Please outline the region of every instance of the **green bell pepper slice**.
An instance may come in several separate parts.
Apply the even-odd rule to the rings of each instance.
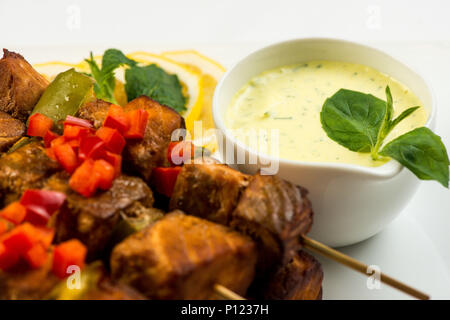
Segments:
[[[57,75],[44,92],[33,110],[31,114],[40,113],[51,118],[55,122],[53,123],[61,129],[60,122],[63,121],[69,115],[74,116],[82,104],[89,98],[93,96],[93,87],[94,83],[93,79],[86,75],[78,72],[72,68]]]

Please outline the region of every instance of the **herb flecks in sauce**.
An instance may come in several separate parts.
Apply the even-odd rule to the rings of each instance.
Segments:
[[[264,129],[280,129],[278,154],[271,155],[287,159],[318,162],[335,162],[355,164],[374,167],[384,164],[386,159],[373,160],[370,154],[364,154],[351,151],[331,140],[322,129],[320,121],[320,111],[326,98],[331,96],[342,88],[369,93],[383,100],[387,99],[383,88],[388,84],[395,99],[394,119],[409,107],[423,105],[419,99],[406,87],[394,79],[367,66],[343,62],[323,61],[312,61],[291,66],[287,66],[264,72],[249,81],[255,86],[246,85],[237,93],[227,111],[226,118],[227,127],[233,129],[242,129],[241,133],[236,134],[236,138],[245,143],[247,134],[253,130]],[[394,128],[385,139],[386,142],[412,129],[424,125],[428,117],[428,109],[420,108]]]

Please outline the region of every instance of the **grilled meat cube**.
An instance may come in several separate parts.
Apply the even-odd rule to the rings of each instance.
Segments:
[[[300,251],[286,264],[276,269],[276,270],[269,278],[265,285],[264,289],[259,292],[263,293],[261,298],[271,300],[321,300],[322,296],[322,288],[323,272],[320,263],[312,256],[304,251]]]
[[[15,119],[6,113],[0,111],[0,153],[5,152],[16,142],[24,135],[25,131],[25,127],[24,123],[19,120]]]
[[[35,269],[30,269],[26,264],[19,265],[10,272],[0,272],[0,300],[36,300],[45,298],[58,283],[61,280],[52,274],[52,259],[49,258],[45,264],[41,268]]]
[[[253,278],[256,259],[256,253],[254,243],[248,238],[228,228],[193,216],[185,215],[180,211],[174,211],[145,229],[131,236],[115,247],[111,256],[111,272],[113,279],[129,284],[150,298],[155,299],[211,299],[216,298],[212,288],[215,283],[221,284],[239,294],[244,295]]]
[[[195,164],[185,164],[178,176],[170,202],[170,210],[179,209],[189,214],[191,214],[222,224],[226,225],[230,222],[231,214],[238,202],[240,195],[248,184],[249,176],[232,169],[223,164]]]
[[[112,188],[104,192],[99,193],[89,198],[84,197],[75,192],[69,187],[68,182],[69,176],[64,172],[60,172],[49,178],[44,188],[62,192],[66,194],[66,201],[57,214],[53,217],[53,223],[56,231],[55,238],[56,242],[61,242],[73,238],[77,238],[85,244],[88,250],[87,259],[91,260],[99,255],[108,243],[114,231],[114,229],[120,221],[120,214],[138,202],[145,207],[151,207],[153,204],[153,196],[151,191],[145,183],[139,178],[122,175],[115,179]]]
[[[84,119],[88,120],[92,122],[95,128],[101,127],[107,115],[111,103],[99,99],[95,99],[97,100],[90,101],[83,104],[78,111],[77,116]]]
[[[4,55],[0,62],[0,110],[9,114],[15,118],[25,121],[49,83],[46,79],[42,76],[19,54],[3,49]]]
[[[176,111],[169,107],[162,105],[155,101],[145,96],[141,96],[131,101],[124,107],[127,112],[138,109],[145,109],[149,116],[144,138],[141,140],[129,140],[124,151],[124,159],[129,168],[138,172],[146,181],[150,181],[152,169],[158,166],[168,166],[167,151],[171,138],[172,132],[176,130],[185,128],[184,120]]]
[[[48,157],[42,144],[36,141],[28,144],[9,154],[3,154],[0,158],[0,204],[2,196],[5,204],[9,203],[18,199],[26,189],[37,189],[42,187],[48,177],[54,173],[60,170],[59,164]]]
[[[276,264],[281,263],[287,263],[302,246],[298,239],[300,235],[308,232],[312,224],[312,214],[311,204],[306,195],[307,191],[275,176],[259,175],[253,176],[248,186],[242,195],[237,206],[232,214],[230,226],[234,229],[250,236],[256,241],[258,249],[258,262],[257,266],[258,274],[262,275]]]

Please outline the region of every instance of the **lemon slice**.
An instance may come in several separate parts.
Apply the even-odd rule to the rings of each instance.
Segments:
[[[202,123],[203,137],[194,137],[194,143],[209,149],[213,152],[217,150],[217,140],[213,130],[215,127],[212,115],[212,102],[213,94],[218,82],[225,72],[225,68],[217,62],[205,56],[194,50],[185,50],[181,51],[176,51],[164,52],[162,55],[182,64],[194,70],[202,73],[204,97],[202,110],[199,119]]]
[[[147,64],[155,64],[166,71],[168,73],[177,75],[184,88],[185,88],[188,99],[185,111],[181,112],[181,114],[185,119],[186,127],[189,131],[193,130],[194,121],[198,120],[202,110],[204,94],[203,89],[203,78],[201,73],[186,67],[186,66],[163,56],[144,52],[135,52],[127,55],[130,58],[140,63]],[[118,79],[123,81],[123,75],[119,73],[124,71],[119,69],[116,75]]]
[[[221,64],[205,56],[194,50],[183,50],[181,51],[169,51],[162,53],[163,56],[175,61],[186,65],[202,73],[210,76],[214,78],[218,82],[223,75],[226,70]]]

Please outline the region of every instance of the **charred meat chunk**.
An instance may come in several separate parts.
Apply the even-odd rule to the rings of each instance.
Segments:
[[[40,142],[35,141],[24,146],[9,154],[3,154],[0,158],[0,203],[2,195],[5,203],[9,203],[18,199],[26,189],[38,189],[43,186],[47,178],[54,173],[60,170],[58,163],[50,159],[47,155],[43,146]]]
[[[249,176],[232,169],[223,164],[195,164],[185,164],[178,176],[170,202],[170,210],[179,209],[189,214],[192,214],[211,221],[226,225],[230,222],[231,213],[237,205],[240,195],[248,184]]]
[[[121,218],[121,213],[125,211],[139,201],[145,207],[152,207],[153,203],[153,196],[151,191],[142,179],[139,178],[122,175],[115,179],[112,188],[104,192],[100,192],[91,197],[86,198],[70,189],[68,182],[69,176],[63,171],[52,176],[46,183],[45,188],[65,193],[66,195],[66,201],[54,218],[53,224],[56,230],[55,241],[60,242],[73,238],[77,238],[85,244],[88,250],[87,259],[90,260],[98,256],[107,245],[115,229]]]
[[[277,268],[275,272],[270,277],[262,291],[263,295],[261,298],[271,300],[321,300],[322,296],[322,288],[323,272],[320,263],[312,256],[304,251],[299,251],[288,263]]]
[[[97,128],[101,127],[107,115],[111,103],[99,99],[95,99],[97,100],[90,101],[83,104],[78,111],[77,116],[84,119],[88,120],[93,123],[94,127]]]
[[[25,121],[48,85],[48,81],[42,76],[19,54],[3,49],[4,54],[0,62],[0,111],[3,111],[20,120]]]
[[[111,271],[113,279],[129,284],[151,299],[210,299],[217,298],[212,290],[215,283],[220,284],[239,294],[244,295],[253,278],[256,259],[256,254],[254,243],[248,238],[228,228],[193,216],[185,215],[180,211],[174,211],[143,230],[131,236],[115,247],[111,256]]]
[[[0,153],[5,152],[16,142],[24,135],[25,131],[25,127],[24,123],[19,120],[15,119],[6,113],[0,111]]]
[[[288,262],[301,247],[298,237],[308,232],[312,224],[312,214],[311,204],[306,195],[307,191],[275,176],[259,175],[253,176],[248,186],[242,195],[236,208],[232,213],[230,225],[233,229],[250,236],[257,243],[258,251],[258,273],[262,274],[272,268],[275,264]]]
[[[131,169],[139,173],[146,181],[150,181],[151,173],[154,168],[160,166],[168,166],[167,152],[173,131],[180,129],[185,128],[184,120],[176,111],[169,107],[162,105],[155,101],[145,96],[141,96],[129,102],[124,108],[126,112],[139,109],[143,109],[147,111],[149,116],[144,138],[136,141],[130,140],[124,150],[124,156],[125,164]]]

